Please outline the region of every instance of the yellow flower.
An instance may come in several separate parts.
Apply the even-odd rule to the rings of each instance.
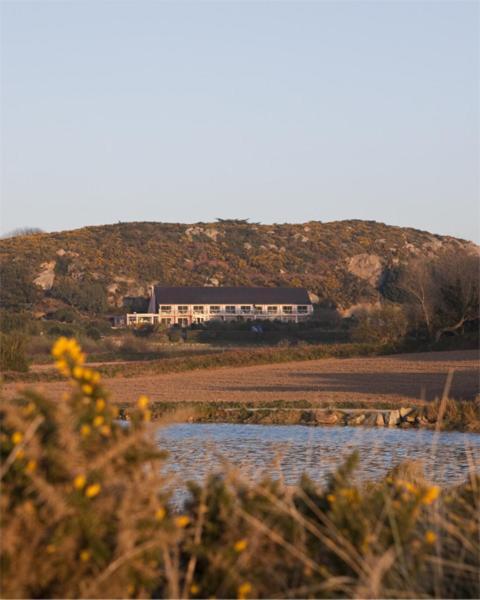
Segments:
[[[34,403],[33,402],[29,402],[23,409],[23,413],[28,416],[34,412],[36,407]]]
[[[106,404],[104,399],[100,398],[96,400],[96,409],[98,412],[102,412],[105,408]]]
[[[423,504],[428,505],[432,504],[438,497],[440,493],[440,488],[437,486],[431,486],[424,495],[422,499]]]
[[[144,410],[143,415],[143,420],[150,423],[152,414],[150,410]]]
[[[175,520],[175,524],[177,525],[177,527],[183,528],[187,526],[190,522],[190,518],[186,515],[180,515],[182,516],[178,516]]]
[[[100,429],[101,436],[102,435],[106,437],[110,436],[111,432],[110,426],[107,425],[103,425]]]
[[[75,339],[68,339],[64,337],[60,337],[55,343],[52,349],[52,354],[55,359],[57,359],[56,364],[57,368],[62,372],[66,374],[69,373],[69,367],[84,364],[85,356],[81,351],[80,347]]]
[[[86,478],[84,475],[80,474],[75,477],[74,480],[73,484],[75,489],[79,490],[83,489],[86,483]]]
[[[425,541],[429,544],[434,544],[437,538],[436,534],[433,531],[429,530],[425,533]]]
[[[190,593],[194,595],[198,594],[200,590],[199,586],[196,584],[192,584],[190,587]]]
[[[331,504],[333,504],[335,502],[336,498],[334,494],[328,494],[327,497],[328,502]]]
[[[414,493],[416,492],[416,487],[411,483],[407,481],[402,481],[401,484],[407,492]]]
[[[158,521],[162,521],[166,515],[166,511],[165,508],[161,507],[156,511],[155,515],[155,519]]]
[[[83,562],[87,562],[90,558],[91,554],[90,551],[86,550],[82,550],[80,554],[80,560]]]
[[[93,386],[89,384],[83,384],[81,390],[82,388],[83,393],[88,396],[92,394],[93,392]]]
[[[52,348],[52,356],[55,358],[60,358],[60,356],[62,356],[65,351],[68,340],[64,337],[60,337],[55,343]]]
[[[85,491],[85,494],[87,498],[92,498],[98,495],[101,490],[101,488],[100,484],[96,483],[88,486]]]
[[[53,554],[56,550],[56,549],[55,545],[51,544],[50,544],[46,546],[46,550],[48,554]]]
[[[149,400],[147,396],[146,395],[142,395],[138,398],[137,403],[138,407],[142,409],[144,409],[148,406],[149,402]]]
[[[76,365],[72,371],[74,378],[78,379],[82,379],[84,377],[85,371],[83,367]]]
[[[350,501],[352,501],[356,498],[356,493],[354,489],[350,488],[345,488],[341,490],[340,491],[340,495]]]
[[[101,415],[99,415],[94,418],[93,423],[94,427],[99,427],[103,425],[104,423],[104,417]]]
[[[238,588],[237,593],[237,598],[240,600],[245,600],[251,592],[252,590],[251,584],[247,582],[243,582]]]
[[[92,378],[93,372],[91,369],[87,368],[86,367],[83,371],[83,377],[86,381],[90,381]]]
[[[29,460],[25,468],[26,473],[32,474],[30,473],[32,473],[36,470],[37,464],[36,460],[32,459],[30,460]]]
[[[234,550],[239,553],[243,552],[247,547],[248,543],[246,539],[242,539],[235,542],[234,546]]]
[[[11,440],[14,445],[17,445],[21,443],[23,439],[23,435],[21,432],[17,431],[13,433],[11,437]]]
[[[83,424],[80,429],[80,434],[81,432],[82,437],[87,437],[90,435],[91,431],[91,427],[87,424]]]

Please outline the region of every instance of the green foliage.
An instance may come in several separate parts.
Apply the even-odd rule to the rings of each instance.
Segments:
[[[38,321],[33,318],[30,312],[26,311],[19,311],[8,309],[0,309],[0,332],[5,333],[9,333],[14,332],[32,335],[38,334],[40,330],[40,325]]]
[[[72,323],[76,321],[78,317],[75,311],[70,308],[62,308],[55,311],[48,313],[46,316],[47,319],[57,321],[64,323]]]
[[[54,298],[59,299],[77,308],[90,314],[98,314],[104,312],[107,307],[107,299],[105,290],[102,284],[96,281],[82,280],[83,281],[72,280],[64,277],[55,280],[55,284],[50,291],[50,295]]]
[[[389,304],[386,304],[379,308],[357,312],[355,316],[356,321],[352,335],[354,341],[362,343],[394,344],[399,343],[403,340],[407,332],[408,326],[408,321],[401,307]]]
[[[24,372],[28,371],[28,361],[26,355],[26,342],[25,337],[17,333],[5,334],[0,332],[0,369],[3,371],[17,371]]]
[[[11,261],[5,261],[0,266],[0,307],[5,308],[25,308],[30,306],[36,302],[40,296],[40,289],[33,283],[32,270],[24,264]]]

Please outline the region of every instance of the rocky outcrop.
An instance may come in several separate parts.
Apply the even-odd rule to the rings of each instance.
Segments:
[[[45,290],[50,290],[53,286],[55,278],[55,271],[56,261],[49,261],[41,264],[41,270],[38,276],[34,279],[34,283],[38,286]]]
[[[353,256],[347,260],[347,267],[348,271],[357,277],[366,281],[371,285],[375,287],[379,285],[383,271],[383,265],[382,260],[377,254],[360,254]]]

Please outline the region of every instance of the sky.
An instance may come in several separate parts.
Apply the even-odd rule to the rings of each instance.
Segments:
[[[28,2],[1,0],[1,233],[24,226],[53,231],[121,221],[207,222],[220,218],[248,218],[254,222],[272,223],[366,219],[453,235],[479,242],[479,4],[475,1],[317,1],[223,2],[77,0]]]

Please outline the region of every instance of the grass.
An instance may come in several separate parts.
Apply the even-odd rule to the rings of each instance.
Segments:
[[[23,392],[13,400],[3,401],[0,410],[1,494],[1,596],[11,598],[306,598],[477,598],[480,594],[480,527],[480,482],[475,465],[462,485],[441,489],[425,479],[417,464],[401,464],[379,481],[359,484],[355,476],[359,458],[354,454],[320,487],[304,476],[295,487],[270,478],[251,484],[237,471],[229,469],[210,477],[203,485],[188,484],[184,506],[175,506],[170,499],[171,483],[161,474],[165,457],[156,447],[153,428],[147,426],[153,414],[147,398],[140,396],[128,427],[119,424],[117,408],[109,403],[98,374],[83,366],[84,356],[74,341],[60,340],[54,348],[57,368],[72,381],[71,391],[60,403],[35,391]],[[445,416],[450,409],[444,401],[438,408]]]
[[[314,360],[325,358],[344,358],[358,356],[372,356],[390,353],[394,350],[389,346],[380,346],[373,344],[359,344],[353,344],[280,346],[275,347],[226,350],[219,352],[203,353],[199,354],[195,353],[185,356],[168,358],[163,358],[159,360],[127,362],[116,364],[99,365],[98,370],[104,377],[136,377],[140,375],[150,375],[191,371],[191,370],[227,367],[273,364],[293,361]],[[4,381],[17,381],[36,382],[61,380],[61,375],[53,370],[40,371],[26,373],[4,372]]]

